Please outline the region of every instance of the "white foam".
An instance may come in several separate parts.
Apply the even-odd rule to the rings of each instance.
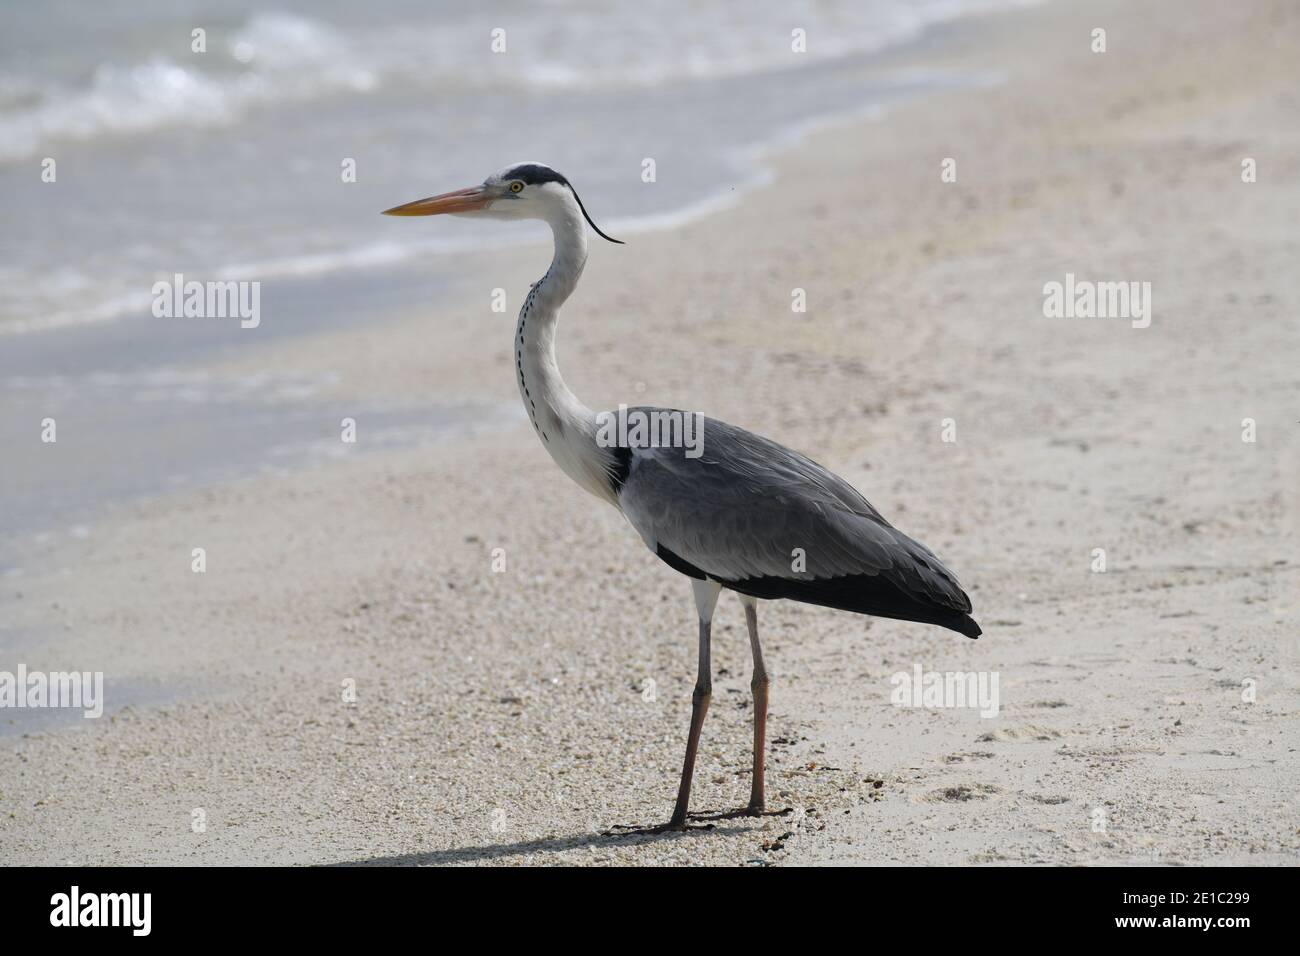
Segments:
[[[62,140],[87,140],[103,134],[121,135],[147,132],[170,126],[219,126],[232,124],[254,103],[272,100],[306,100],[344,90],[367,93],[378,87],[378,75],[351,56],[346,40],[322,23],[283,14],[258,14],[232,37],[225,51],[214,51],[186,66],[161,53],[134,64],[101,63],[81,88],[45,89],[27,77],[0,77],[0,160],[23,158]],[[20,104],[5,109],[6,102]]]
[[[279,14],[256,16],[228,36],[213,40],[211,56],[223,67],[203,69],[156,57],[132,67],[105,66],[95,71],[86,89],[43,95],[22,80],[0,77],[0,152],[35,148],[53,138],[127,134],[179,124],[234,123],[256,104],[289,97],[304,101],[343,90],[365,96],[400,76],[445,95],[447,88],[472,92],[454,102],[476,103],[474,90],[516,86],[529,89],[677,83],[696,77],[774,68],[807,60],[790,54],[788,24],[808,25],[810,58],[823,60],[878,48],[914,35],[928,23],[1018,0],[864,0],[845,4],[759,0],[745,17],[678,0],[691,14],[679,23],[659,10],[627,8],[588,17],[587,0],[568,0],[523,12],[510,28],[510,55],[496,58],[466,47],[464,30],[487,42],[487,13],[459,10],[446,31],[395,30],[390,24],[344,33],[315,20]],[[112,249],[95,256],[97,238],[69,253],[77,267],[0,264],[0,314],[0,336],[112,320],[127,315],[148,315],[152,296],[153,268],[176,253],[162,229],[130,249]],[[540,233],[519,229],[488,233],[470,228],[423,238],[408,230],[399,238],[358,240],[340,225],[307,238],[318,248],[300,254],[292,247],[301,237],[283,221],[252,244],[194,227],[184,250],[205,265],[203,278],[223,280],[295,278],[393,266],[428,257],[533,242]],[[774,127],[763,143],[721,157],[730,171],[719,188],[671,208],[601,221],[615,235],[676,228],[726,209],[773,179],[766,157],[821,126],[858,119],[879,109],[871,107]],[[626,35],[612,43],[611,22],[622,24]],[[719,156],[714,152],[705,168],[715,168]]]
[[[873,53],[907,42],[935,23],[1007,6],[1028,6],[1039,0],[855,0],[838,4],[808,0],[753,0],[739,14],[735,7],[675,0],[663,6],[588,7],[582,3],[549,5],[504,17],[475,9],[444,15],[441,21],[337,28],[320,20],[280,13],[257,14],[205,54],[181,63],[175,53],[158,53],[135,63],[102,63],[82,85],[51,89],[27,75],[0,74],[0,160],[30,156],[60,140],[143,133],[166,127],[230,125],[258,103],[311,100],[345,91],[368,95],[393,82],[440,96],[497,90],[546,91],[631,89],[805,67],[807,63]],[[487,53],[490,32],[499,20],[509,23],[507,55]],[[792,52],[791,30],[806,30],[806,53]]]

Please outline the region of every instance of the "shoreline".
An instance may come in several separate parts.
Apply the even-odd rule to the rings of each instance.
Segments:
[[[1300,451],[1283,427],[1294,399],[1295,238],[1286,239],[1300,152],[1284,97],[1296,34],[1275,28],[1282,4],[1225,10],[1162,0],[1138,11],[1113,1],[1081,13],[1056,5],[986,17],[971,46],[934,53],[954,69],[1012,63],[997,89],[936,92],[874,122],[819,131],[773,161],[775,182],[720,213],[621,248],[597,246],[560,329],[560,362],[571,388],[595,409],[642,402],[700,410],[808,452],[854,484],[896,525],[930,544],[967,586],[986,634],[975,643],[932,629],[769,601],[759,611],[766,659],[773,670],[769,799],[792,813],[658,841],[602,838],[610,824],[648,824],[667,812],[676,781],[695,665],[690,589],[653,559],[612,509],[596,507],[554,469],[526,426],[130,505],[23,589],[16,625],[60,628],[77,669],[192,680],[215,691],[66,730],[19,736],[0,758],[0,859],[7,863],[779,864],[784,863],[1295,863],[1300,847],[1288,814],[1297,774],[1295,621],[1295,529],[1278,512]],[[440,309],[335,330],[217,365],[218,374],[335,372],[331,394],[514,401],[509,318],[488,312],[486,289],[525,290],[549,254],[532,246],[463,262],[462,295]],[[724,597],[716,618],[715,697],[697,767],[695,810],[743,804],[749,763],[748,649],[738,605]],[[1041,285],[1082,260],[1093,273],[1152,278],[1157,306],[1151,328],[1051,324],[1041,316]],[[919,665],[925,670],[1001,673],[1000,716],[893,707],[888,677]],[[1245,142],[1278,173],[1249,195],[1206,187]],[[1101,16],[1117,38],[1143,37],[1144,62],[1118,44],[1112,69],[1086,56],[1087,25]],[[1253,410],[1265,439],[1242,455],[1239,406]],[[189,573],[188,549],[201,540],[210,558],[205,576]],[[957,188],[938,185],[939,159],[958,156]],[[788,315],[793,286],[809,289],[810,316]],[[1109,572],[1089,574],[1091,550],[1109,551]],[[938,422],[956,419],[958,442],[939,442]],[[1256,702],[1237,700],[1242,677],[1258,681]],[[204,836],[188,828],[195,807],[210,820]],[[495,548],[507,555],[507,573],[490,571]]]
[[[745,177],[734,184],[722,180],[663,210],[616,214],[605,224],[618,233],[639,236],[681,228],[734,207],[745,196],[774,183],[771,159],[797,147],[814,133],[879,118],[891,109],[906,108],[909,98],[924,97],[935,90],[979,86],[989,82],[986,77],[949,76],[943,73],[891,77],[880,59],[851,60],[830,64],[841,70],[880,74],[872,103],[846,110],[833,110],[814,117],[784,123],[759,142],[737,144],[723,155],[726,164]],[[447,275],[449,264],[457,258],[523,250],[539,241],[518,232],[499,235],[454,236],[438,235],[422,239],[383,239],[361,246],[247,262],[228,263],[201,273],[215,281],[254,281],[289,289],[311,283],[345,284],[349,280],[362,289],[390,273],[407,285],[418,276]],[[152,293],[142,291],[126,293],[79,313],[61,312],[40,319],[6,320],[0,323],[0,342],[28,336],[101,327],[148,320]],[[935,40],[928,36],[915,42],[917,50],[928,48]],[[285,314],[311,307],[311,302],[301,300]],[[960,28],[960,23],[936,25],[935,32]]]
[[[261,336],[236,334],[234,321],[169,318],[159,332],[156,318],[119,313],[94,321],[71,321],[37,329],[0,326],[0,338],[9,342],[0,359],[0,385],[8,384],[21,403],[43,407],[85,404],[89,392],[105,427],[118,420],[134,430],[100,437],[102,443],[127,447],[155,444],[168,425],[157,403],[169,391],[197,411],[195,395],[211,393],[219,403],[243,402],[246,416],[277,416],[292,433],[299,410],[273,396],[278,391],[306,397],[332,391],[333,372],[297,376],[286,357],[279,387],[261,371],[268,348],[288,351],[332,328],[347,333],[358,311],[366,311],[366,322],[384,324],[410,316],[416,310],[414,289],[431,292],[452,309],[468,308],[466,283],[455,278],[458,261],[528,256],[548,242],[534,226],[531,235],[508,233],[491,243],[484,236],[461,243],[445,231],[407,244],[401,255],[344,263],[345,253],[317,256],[315,266],[269,273],[268,308],[277,319]],[[988,78],[916,67],[918,54],[930,56],[958,42],[971,22],[997,13],[972,13],[929,24],[916,37],[877,54],[856,54],[817,64],[813,70],[859,72],[873,83],[870,101],[849,111],[824,113],[777,127],[763,141],[736,147],[726,161],[738,170],[749,168],[748,179],[729,188],[722,184],[701,198],[661,212],[610,219],[608,227],[633,239],[682,228],[733,208],[749,196],[773,186],[780,157],[800,148],[819,133],[880,121],[885,115],[936,92],[984,87]],[[160,495],[185,494],[222,484],[235,472],[279,470],[285,461],[269,461],[249,445],[237,460],[198,466],[188,475],[166,461],[154,464],[173,472],[165,484],[85,502],[51,501],[45,512],[73,515],[71,524],[10,523],[2,530],[43,547],[47,541]],[[442,414],[474,398],[450,392],[427,408],[419,390],[409,390],[397,415]],[[131,388],[160,396],[143,403],[126,397]],[[220,280],[251,273],[248,268],[230,268],[218,274]],[[57,374],[33,377],[18,373],[32,368],[57,369]],[[153,339],[149,350],[141,355],[135,343],[142,334]],[[27,478],[34,493],[55,476]],[[10,497],[16,512],[26,512],[30,501]],[[0,564],[0,575],[22,567],[11,560]],[[24,447],[17,433],[6,437],[14,448]],[[217,416],[208,428],[232,424]]]

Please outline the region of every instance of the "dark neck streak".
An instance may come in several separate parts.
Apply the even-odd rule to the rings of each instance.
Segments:
[[[555,256],[546,274],[531,287],[519,314],[514,344],[516,371],[520,394],[534,428],[552,458],[569,477],[586,490],[617,505],[617,491],[609,478],[617,466],[610,450],[599,447],[595,414],[578,400],[562,381],[555,355],[555,339],[559,310],[575,289],[587,258],[586,237],[577,205],[564,209],[551,224],[555,237]]]

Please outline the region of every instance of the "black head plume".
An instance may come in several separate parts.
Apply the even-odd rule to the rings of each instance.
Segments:
[[[585,219],[594,231],[605,240],[618,244],[625,243],[606,234],[594,223],[573,186],[563,175],[548,166],[532,163],[527,163],[513,167],[502,176],[506,179],[517,179],[528,185],[540,185],[547,182],[555,182],[569,189],[572,193]]]
[[[569,189],[573,194],[585,219],[594,231],[604,239],[613,243],[620,244],[624,244],[622,240],[615,239],[604,233],[592,220],[585,208],[580,198],[571,185],[569,185]]]

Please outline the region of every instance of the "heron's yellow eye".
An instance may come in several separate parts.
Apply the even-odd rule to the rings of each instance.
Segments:
[[[524,187],[524,183],[520,181],[512,181],[509,188],[512,193],[518,193],[522,191]]]

